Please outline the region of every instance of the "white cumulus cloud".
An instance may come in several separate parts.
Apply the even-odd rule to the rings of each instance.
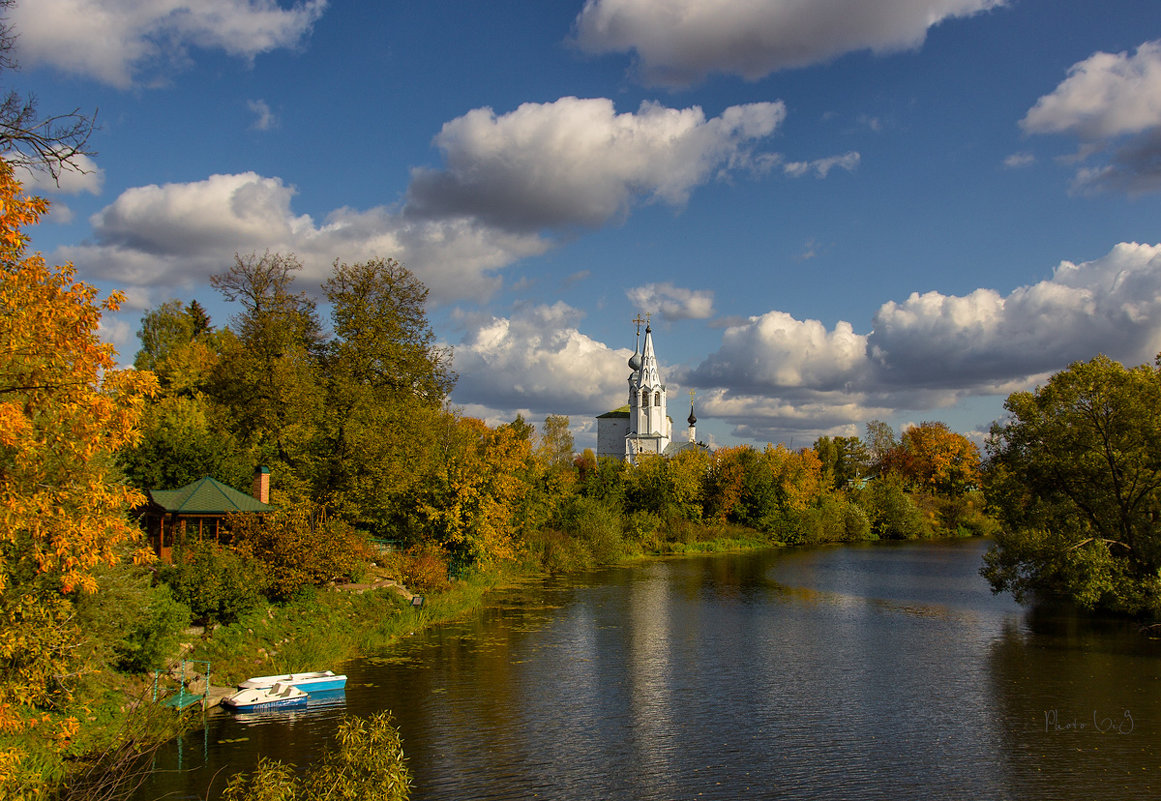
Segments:
[[[1077,264],[1066,260],[1057,266],[1051,279],[1019,288],[1004,296],[984,288],[965,296],[946,296],[936,292],[914,293],[903,303],[886,302],[876,314],[868,343],[877,365],[880,384],[905,387],[920,384],[986,391],[989,387],[1005,388],[1012,382],[1026,382],[1041,374],[1061,369],[1072,361],[1089,359],[1099,352],[1133,365],[1150,361],[1161,348],[1161,246],[1122,242],[1101,258]]]
[[[1142,43],[1133,54],[1098,52],[1071,67],[1066,78],[1050,93],[1039,98],[1019,124],[1025,132],[1033,134],[1071,134],[1082,141],[1081,162],[1096,155],[1098,162],[1083,164],[1077,172],[1073,187],[1078,190],[1117,190],[1135,194],[1161,189],[1161,39]],[[1099,160],[1104,153],[1112,151],[1106,162]]]
[[[85,265],[86,274],[133,287],[173,287],[200,284],[232,263],[233,254],[270,250],[296,254],[304,264],[303,281],[310,287],[325,279],[335,258],[348,262],[391,256],[403,262],[432,290],[433,300],[444,301],[483,296],[497,288],[499,280],[493,272],[519,258],[543,252],[549,245],[539,238],[491,229],[465,218],[419,221],[405,220],[384,206],[362,211],[345,208],[335,209],[322,222],[292,212],[294,189],[278,179],[249,173],[214,175],[202,181],[138,187],[126,190],[111,204],[91,218],[94,238],[86,244],[59,249],[57,257]]]
[[[468,330],[461,342],[454,347],[454,366],[460,377],[452,399],[464,398],[485,408],[529,411],[533,415],[552,413],[592,416],[594,409],[606,410],[621,404],[631,353],[628,349],[613,349],[585,335],[578,328],[583,314],[562,302],[518,309],[509,317],[486,317],[475,321],[461,315],[461,322]]]
[[[721,386],[745,393],[802,388],[819,391],[841,389],[861,376],[866,365],[866,337],[855,333],[850,323],[840,321],[831,332],[818,320],[801,321],[782,311],[772,311],[724,329],[720,348],[693,371],[689,379],[699,386]]]
[[[447,158],[445,169],[416,169],[403,202],[364,209],[336,208],[320,220],[293,211],[295,189],[278,178],[250,172],[212,175],[204,180],[129,188],[91,218],[92,236],[83,244],[59,249],[58,257],[75,261],[94,276],[134,288],[162,290],[195,285],[230,264],[234,253],[273,251],[295,254],[304,264],[303,280],[311,287],[326,276],[334,259],[349,262],[381,257],[398,258],[428,286],[436,303],[487,297],[502,285],[500,271],[517,260],[543,253],[578,226],[598,226],[625,215],[636,202],[683,203],[697,186],[727,171],[755,167],[750,147],[776,129],[786,113],[782,103],[757,103],[727,108],[717,117],[707,118],[699,108],[673,109],[647,102],[634,113],[616,114],[611,100],[580,100],[569,97],[550,104],[526,104],[507,115],[480,108],[446,124],[435,140]],[[707,307],[704,295],[674,297],[666,308],[676,315],[701,316]],[[265,104],[255,103],[252,110],[265,116]]]
[[[634,113],[617,113],[610,99],[565,97],[550,103],[525,103],[510,113],[497,115],[491,108],[478,108],[445,124],[434,140],[446,159],[445,169],[414,169],[407,200],[407,214],[422,217],[468,215],[494,226],[516,230],[599,226],[626,214],[633,202],[640,200],[682,205],[695,187],[731,168],[750,166],[750,144],[773,133],[785,118],[785,105],[776,101],[728,107],[719,117],[707,118],[699,107],[676,109],[647,101]]]
[[[307,0],[285,8],[274,0],[22,0],[10,12],[10,21],[19,33],[17,53],[24,67],[47,64],[61,71],[85,76],[119,88],[128,88],[143,78],[187,60],[189,48],[220,49],[232,56],[248,59],[272,50],[296,46],[323,13],[327,0]]]
[[[1030,133],[1073,133],[1085,139],[1104,139],[1128,133],[1138,133],[1161,125],[1161,40],[1142,43],[1133,55],[1123,52],[1117,54],[1098,52],[1069,68],[1067,78],[1052,92],[1040,98],[1020,122],[1021,128]]]
[[[672,321],[688,319],[705,319],[713,316],[713,292],[709,290],[693,290],[677,287],[668,282],[648,284],[630,289],[625,293],[634,307],[646,313],[655,314]]]
[[[765,0],[587,0],[575,23],[575,42],[583,49],[591,53],[635,52],[642,79],[649,84],[676,86],[691,85],[715,73],[728,73],[755,80],[782,69],[824,62],[848,52],[864,50],[885,53],[917,48],[925,41],[927,30],[946,19],[970,16],[1005,4],[1005,0]]]
[[[816,320],[799,320],[775,310],[725,328],[717,351],[677,378],[699,388],[699,405],[708,415],[734,422],[736,435],[758,439],[833,432],[875,417],[886,417],[902,409],[926,410],[949,406],[968,396],[1002,395],[1030,387],[1074,361],[1089,360],[1100,352],[1131,365],[1151,362],[1161,348],[1161,245],[1120,243],[1100,258],[1084,262],[1061,261],[1050,278],[1003,295],[985,287],[962,296],[915,292],[902,302],[888,301],[879,307],[868,334],[858,334],[850,323],[839,322],[831,330]]]

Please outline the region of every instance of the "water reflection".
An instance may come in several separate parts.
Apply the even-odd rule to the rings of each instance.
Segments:
[[[1025,626],[1007,626],[989,653],[990,677],[1003,723],[1005,771],[1011,786],[1026,788],[1026,798],[1060,798],[1058,788],[1065,788],[1077,798],[1155,798],[1161,795],[1157,772],[1161,704],[1158,643],[1143,638],[1135,625],[1121,621],[1080,618],[1057,609],[1038,609],[1029,615]]]
[[[415,780],[415,799],[767,799],[1094,798],[1157,797],[1158,645],[1119,623],[1089,622],[1044,611],[1026,614],[1006,598],[992,596],[977,573],[984,544],[971,541],[773,552],[669,561],[513,590],[476,619],[419,634],[382,657],[347,663],[346,710],[364,715],[388,708],[396,713]],[[246,767],[263,754],[300,763],[311,760],[334,730],[334,721],[304,714],[300,719],[246,722],[222,717],[212,727],[206,771]],[[1098,729],[1124,725],[1130,712],[1132,732],[1102,734]]]

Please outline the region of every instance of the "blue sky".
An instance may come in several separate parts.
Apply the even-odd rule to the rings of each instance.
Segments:
[[[55,262],[72,260],[83,279],[128,293],[129,303],[104,323],[104,335],[131,361],[140,313],[172,297],[201,300],[219,325],[233,314],[207,284],[240,253],[294,252],[304,264],[301,287],[315,294],[334,261],[397,257],[430,287],[432,327],[455,354],[455,406],[491,422],[569,414],[580,448],[596,444],[593,416],[624,403],[634,315],[650,312],[677,428],[687,413],[686,392],[696,390],[700,435],[716,444],[784,442],[798,448],[825,434],[859,434],[872,418],[895,426],[936,419],[978,439],[1002,412],[1003,398],[1097,352],[1133,364],[1150,361],[1161,348],[1161,8],[1155,0],[511,0],[421,3],[242,0],[22,0],[12,12],[22,70],[5,75],[13,88],[37,94],[43,113],[100,110],[88,173],[67,175],[59,188],[37,175],[25,177],[55,204],[32,244]]]

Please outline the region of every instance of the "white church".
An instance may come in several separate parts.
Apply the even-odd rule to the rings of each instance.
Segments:
[[[633,321],[637,326],[637,339],[634,352],[628,362],[631,372],[628,378],[628,404],[617,409],[597,416],[597,458],[612,457],[635,463],[637,456],[647,454],[671,456],[687,448],[708,448],[697,441],[692,396],[687,441],[673,442],[672,421],[668,416],[666,387],[661,378],[654,349],[651,324],[639,317]],[[642,349],[640,337],[640,324],[646,322],[644,344]]]

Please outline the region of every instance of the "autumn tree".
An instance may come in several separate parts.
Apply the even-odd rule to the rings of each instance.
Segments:
[[[551,468],[571,467],[573,462],[574,439],[569,427],[570,422],[568,416],[558,415],[549,415],[545,418],[543,430],[537,450],[537,455],[543,464]]]
[[[1128,368],[1101,355],[1088,362],[1074,363],[1033,392],[1015,392],[1006,400],[1007,419],[994,425],[987,447],[991,459],[985,486],[989,502],[998,512],[1004,528],[986,558],[984,573],[996,591],[1010,591],[1019,601],[1031,595],[1068,597],[1084,606],[1133,613],[1161,614],[1161,449],[1161,373],[1146,365]]]
[[[978,486],[980,479],[980,458],[977,446],[961,434],[952,431],[944,422],[924,422],[919,425],[908,428],[903,434],[902,449],[907,453],[906,466],[903,472],[917,486],[932,493],[954,497]]]
[[[461,418],[449,414],[443,434],[435,445],[440,458],[431,474],[424,477],[413,500],[412,517],[426,538],[443,547],[451,556],[454,567],[488,566],[513,559],[518,554],[523,523],[520,514],[529,485],[521,479],[533,458],[528,440],[520,439],[511,427],[489,428],[483,421],[473,418]]]
[[[125,515],[127,508],[142,501],[141,496],[110,480],[109,454],[134,441],[136,422],[144,399],[156,389],[151,373],[117,369],[114,350],[99,340],[98,327],[103,312],[115,310],[123,298],[118,292],[100,300],[96,288],[76,280],[73,266],[49,267],[39,254],[28,255],[26,229],[46,211],[45,201],[23,195],[9,165],[0,161],[0,551],[0,732],[21,730],[38,710],[50,709],[68,696],[68,676],[79,670],[70,596],[96,590],[95,567],[127,558],[141,536]],[[0,786],[20,760],[11,754],[0,754]]]
[[[743,460],[747,459],[747,452],[753,450],[745,446],[725,447],[714,451],[705,480],[705,496],[704,500],[707,519],[722,523],[734,520],[742,498],[745,467]]]

